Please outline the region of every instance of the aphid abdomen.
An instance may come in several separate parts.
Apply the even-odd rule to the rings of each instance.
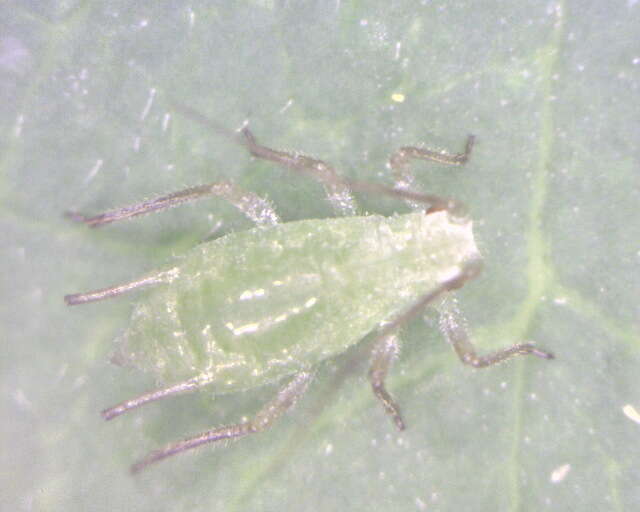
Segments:
[[[404,310],[420,296],[457,272],[464,261],[478,256],[469,223],[452,223],[445,211],[428,215],[417,213],[388,218],[375,216],[302,221],[232,234],[193,249],[179,264],[179,278],[148,292],[134,309],[130,327],[124,335],[121,353],[125,359],[144,369],[157,371],[165,381],[174,382],[202,375],[212,382],[218,392],[246,389],[298,372],[345,350],[386,320]]]

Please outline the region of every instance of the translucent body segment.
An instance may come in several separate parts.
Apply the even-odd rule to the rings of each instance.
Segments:
[[[390,157],[389,166],[393,172],[396,188],[402,190],[410,190],[415,189],[415,176],[410,167],[411,160],[418,159],[449,165],[463,165],[468,161],[475,141],[475,136],[469,135],[466,142],[464,151],[462,153],[454,154],[447,153],[443,151],[436,151],[428,149],[409,146],[400,148]],[[417,203],[407,198],[406,202],[411,206],[415,208],[422,207]]]
[[[426,293],[459,274],[464,261],[478,257],[470,222],[451,222],[447,211],[427,215],[416,213],[388,218],[373,216],[301,221],[233,234],[199,246],[186,254],[179,267],[181,277],[168,285],[153,289],[135,307],[129,327],[119,343],[119,360],[157,374],[167,382],[183,382],[197,375],[212,382],[216,393],[248,389],[302,371],[301,365],[311,365],[342,352],[377,327],[381,319],[394,318]]]
[[[440,328],[447,341],[451,344],[462,363],[477,368],[484,368],[501,362],[518,355],[533,355],[545,359],[553,359],[554,355],[547,351],[537,348],[531,343],[514,344],[484,356],[477,355],[469,336],[466,322],[454,298],[449,298],[440,305]]]
[[[212,196],[223,198],[237,208],[251,220],[260,226],[270,226],[279,223],[279,218],[270,202],[249,191],[245,191],[230,182],[222,181],[193,187],[164,196],[125,207],[108,211],[101,214],[89,217],[76,212],[67,212],[67,216],[75,221],[83,223],[91,227],[97,227],[118,221],[174,207],[190,201]]]
[[[131,467],[132,473],[136,473],[153,463],[158,462],[169,457],[200,446],[222,440],[238,438],[263,431],[268,428],[283,414],[294,405],[307,389],[314,374],[304,371],[299,373],[279,391],[275,398],[267,404],[250,420],[242,423],[222,427],[208,431],[187,439],[168,445],[162,449],[152,452]]]

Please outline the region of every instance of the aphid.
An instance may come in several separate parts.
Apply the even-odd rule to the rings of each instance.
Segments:
[[[110,298],[143,287],[153,287],[135,304],[131,321],[119,344],[117,358],[129,364],[156,373],[168,385],[101,411],[106,421],[158,399],[208,386],[215,394],[243,391],[277,381],[284,383],[277,395],[249,421],[220,427],[169,445],[151,453],[132,466],[133,473],[166,458],[204,444],[264,431],[305,393],[319,362],[341,353],[371,332],[375,332],[369,376],[373,391],[399,430],[406,428],[397,404],[385,389],[385,379],[399,348],[397,330],[429,304],[441,310],[441,330],[463,363],[478,368],[490,366],[516,355],[530,354],[549,360],[553,355],[528,343],[516,344],[482,357],[475,352],[463,320],[455,304],[442,300],[445,295],[479,274],[482,261],[474,240],[471,221],[464,215],[462,205],[454,200],[408,190],[414,180],[409,168],[410,159],[420,159],[455,165],[466,163],[475,139],[469,136],[463,153],[451,154],[404,146],[389,159],[396,181],[394,188],[342,179],[329,164],[300,155],[282,152],[259,145],[247,127],[233,135],[186,106],[174,105],[182,114],[240,142],[253,156],[271,161],[321,181],[339,218],[281,223],[269,202],[228,182],[211,183],[91,217],[70,213],[70,218],[94,227],[213,195],[231,202],[259,226],[250,230],[230,234],[193,248],[178,262],[122,285],[64,297],[69,306]],[[383,194],[406,200],[417,211],[391,217],[357,216],[352,190]]]

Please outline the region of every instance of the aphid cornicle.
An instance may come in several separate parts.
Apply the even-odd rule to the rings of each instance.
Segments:
[[[131,467],[134,472],[167,457],[209,442],[239,437],[266,429],[304,393],[319,362],[341,353],[375,331],[369,376],[373,391],[398,428],[406,428],[399,409],[383,385],[398,348],[397,329],[428,305],[440,307],[441,329],[463,363],[476,367],[487,367],[515,355],[531,354],[549,360],[553,355],[528,343],[513,345],[483,357],[477,355],[469,339],[464,322],[454,304],[443,302],[443,296],[479,274],[482,261],[473,237],[472,224],[457,201],[409,190],[413,182],[408,161],[419,158],[457,166],[466,163],[475,139],[470,135],[463,153],[453,155],[414,147],[403,147],[389,159],[396,181],[394,188],[342,179],[329,164],[300,155],[281,152],[259,145],[246,127],[238,134],[230,134],[213,121],[184,105],[173,105],[182,114],[242,143],[254,157],[270,160],[322,182],[339,217],[281,223],[269,202],[226,181],[191,188],[150,201],[91,217],[70,212],[69,217],[94,227],[213,195],[228,200],[259,225],[253,229],[227,235],[193,248],[178,262],[122,285],[64,297],[68,305],[82,304],[115,296],[138,288],[150,286],[134,307],[131,322],[119,342],[116,356],[120,361],[158,374],[168,386],[124,402],[101,412],[107,420],[154,400],[206,387],[214,393],[231,393],[282,380],[283,386],[272,401],[247,422],[217,428],[154,451]],[[392,217],[358,216],[352,190],[389,195],[406,200],[417,211]]]

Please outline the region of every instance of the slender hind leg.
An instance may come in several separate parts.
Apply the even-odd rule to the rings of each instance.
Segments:
[[[108,211],[98,215],[88,217],[76,212],[67,212],[67,216],[75,221],[84,223],[91,227],[96,227],[137,216],[174,207],[187,202],[211,196],[216,196],[225,199],[258,225],[269,226],[277,224],[279,219],[272,205],[266,200],[251,192],[245,191],[229,182],[223,181],[193,187],[151,200],[125,207]]]
[[[454,154],[409,146],[400,148],[390,157],[389,164],[394,174],[395,188],[402,190],[409,190],[414,188],[415,184],[415,176],[410,168],[410,161],[416,159],[425,160],[448,165],[464,165],[468,160],[475,141],[475,136],[469,135],[466,142],[464,151],[462,153]],[[407,203],[414,208],[420,207],[416,202],[407,199]]]
[[[281,389],[274,399],[263,407],[253,418],[242,423],[226,426],[211,430],[181,441],[170,444],[159,450],[150,453],[131,467],[132,473],[136,473],[150,465],[172,456],[205,444],[227,439],[239,438],[251,434],[260,432],[268,428],[283,414],[294,405],[297,400],[304,394],[313,375],[308,372],[300,372],[285,386]]]
[[[175,267],[167,271],[161,271],[127,283],[83,293],[69,294],[64,297],[66,304],[70,306],[89,303],[115,297],[134,290],[145,287],[165,283],[169,283],[173,280],[179,277],[179,269]]]
[[[405,427],[399,408],[384,388],[384,380],[393,358],[397,351],[397,346],[393,337],[396,330],[420,313],[427,306],[446,292],[460,288],[467,281],[476,277],[482,269],[481,260],[469,260],[463,266],[458,274],[442,283],[419,299],[406,311],[380,329],[374,342],[374,348],[371,368],[369,373],[375,395],[382,403],[385,410],[392,418],[397,427],[401,430]],[[449,309],[441,323],[441,327],[446,337],[450,342],[463,363],[476,367],[486,367],[514,356],[531,354],[544,359],[554,359],[552,353],[536,348],[531,344],[517,344],[483,357],[477,355],[467,335],[466,329],[457,310]]]
[[[152,391],[131,399],[125,401],[115,406],[103,410],[101,413],[104,419],[108,421],[129,411],[151,402],[159,400],[163,398],[195,390],[205,386],[211,382],[207,379],[197,377],[162,389]]]

